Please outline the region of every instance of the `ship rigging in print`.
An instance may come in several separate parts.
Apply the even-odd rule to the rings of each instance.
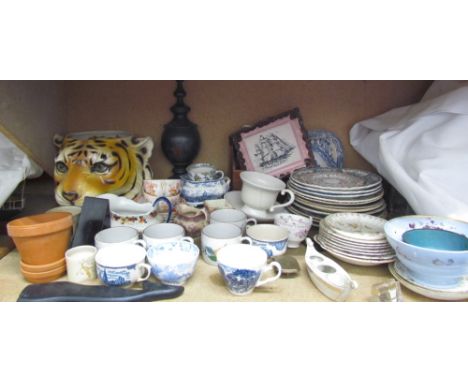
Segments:
[[[261,168],[265,169],[277,166],[285,162],[291,155],[295,148],[295,147],[273,133],[266,135],[260,135],[258,143],[255,143],[255,153],[254,155],[257,159]]]

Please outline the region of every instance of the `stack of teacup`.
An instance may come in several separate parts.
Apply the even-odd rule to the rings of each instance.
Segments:
[[[195,206],[201,206],[206,200],[219,199],[223,198],[224,194],[229,190],[230,184],[230,179],[224,175],[223,171],[215,169],[216,167],[208,163],[196,163],[187,167],[187,173],[181,176],[182,184],[181,196],[183,197],[188,204]]]

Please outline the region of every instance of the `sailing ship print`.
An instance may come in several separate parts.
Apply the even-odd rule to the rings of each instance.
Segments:
[[[259,167],[266,169],[277,166],[287,161],[294,151],[295,147],[273,133],[266,135],[261,134],[258,143],[255,143],[255,151],[254,155],[258,162]]]

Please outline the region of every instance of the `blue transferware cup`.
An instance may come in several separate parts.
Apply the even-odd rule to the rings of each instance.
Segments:
[[[179,286],[184,284],[193,274],[199,255],[200,250],[196,245],[191,242],[183,240],[177,241],[165,242],[149,247],[146,256],[151,266],[151,270],[154,276],[158,278],[163,283],[169,285],[174,285]]]
[[[405,243],[420,247],[449,251],[463,251],[468,250],[468,238],[461,234],[450,231],[439,229],[413,229],[403,233],[402,238]]]
[[[288,242],[289,232],[286,228],[271,224],[258,224],[247,228],[246,235],[252,239],[252,245],[261,247],[269,257],[283,255],[286,251]]]
[[[267,255],[261,248],[245,244],[233,244],[221,248],[217,253],[217,260],[218,268],[225,282],[227,288],[233,295],[248,295],[257,287],[277,280],[281,275],[281,265],[274,261],[267,265]],[[276,268],[276,275],[262,280],[262,275]]]
[[[135,244],[122,244],[120,245],[108,246],[98,250],[95,258],[97,275],[102,282],[108,286],[129,286],[136,282],[140,282],[148,279],[151,273],[151,267],[145,263],[146,251],[143,247]]]

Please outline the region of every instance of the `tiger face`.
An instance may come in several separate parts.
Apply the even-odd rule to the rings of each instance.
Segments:
[[[55,198],[59,205],[82,205],[85,196],[95,196],[105,193],[111,193],[132,199],[140,195],[144,179],[152,179],[152,172],[148,164],[153,148],[153,140],[149,137],[142,138],[130,137],[117,138],[101,137],[95,137],[84,139],[77,139],[69,137],[63,137],[56,135],[53,142],[60,149],[55,159],[54,179],[56,183]]]

